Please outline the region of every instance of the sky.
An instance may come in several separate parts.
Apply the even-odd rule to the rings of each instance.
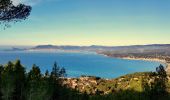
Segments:
[[[43,45],[47,44],[58,45],[81,45],[79,46],[88,45],[100,45],[113,46],[132,45],[155,44],[170,44],[170,0],[22,0],[23,3],[28,4],[32,6],[32,10],[31,14],[27,20],[13,24],[11,22],[11,27],[4,30],[2,24],[0,27],[0,45]],[[19,0],[13,0],[16,5],[22,1]]]

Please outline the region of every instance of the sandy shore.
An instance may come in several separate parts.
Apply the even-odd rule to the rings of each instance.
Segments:
[[[155,61],[165,65],[166,66],[165,71],[166,69],[167,74],[170,74],[170,63],[167,63],[166,60],[164,60],[156,58],[144,58],[130,57],[114,57],[117,58],[123,59],[134,60],[140,60],[151,61]],[[109,57],[113,57],[111,56],[109,56],[104,54],[102,54]]]
[[[138,58],[132,57],[134,58],[130,57],[123,57],[120,59],[124,59],[135,60],[139,60],[150,61],[154,61],[162,63],[166,65],[169,64],[165,61],[167,60],[163,60],[156,58]]]
[[[141,60],[150,61],[154,61],[159,62],[166,65],[166,68],[165,69],[168,74],[170,74],[170,63],[167,63],[166,60],[164,60],[156,58],[137,58],[133,57],[135,58],[129,57],[123,57],[120,59],[124,59],[135,60]]]

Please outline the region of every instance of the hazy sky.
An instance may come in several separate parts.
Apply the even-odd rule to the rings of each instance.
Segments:
[[[10,28],[3,30],[3,27],[0,27],[0,45],[36,45],[43,44],[66,45],[124,45],[145,44],[170,43],[170,0],[24,0],[24,2],[32,5],[33,9],[29,19],[20,23],[17,23]],[[19,0],[13,0],[17,4]]]

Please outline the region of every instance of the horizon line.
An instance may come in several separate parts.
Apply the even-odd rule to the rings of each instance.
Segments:
[[[123,46],[141,46],[154,45],[170,45],[170,43],[162,43],[158,44],[160,43],[156,44],[158,43],[155,43],[151,44],[137,44],[123,45],[98,45],[94,44],[90,45],[66,45],[68,44],[64,45],[50,44],[41,44],[37,45],[39,44],[35,45],[0,45],[1,48],[1,46],[6,47],[16,47],[14,46],[18,47],[16,46],[23,47],[21,46],[25,47],[23,46],[27,47],[31,47],[38,46],[46,45],[59,46],[81,46],[79,47],[88,46],[101,46],[110,47]]]

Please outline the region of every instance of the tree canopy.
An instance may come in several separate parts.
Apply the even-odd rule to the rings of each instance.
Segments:
[[[12,1],[10,0],[0,0],[0,23],[6,23],[4,24],[11,22],[17,22],[23,20],[24,20],[29,16],[32,9],[32,7],[27,5],[23,4],[14,5]]]

